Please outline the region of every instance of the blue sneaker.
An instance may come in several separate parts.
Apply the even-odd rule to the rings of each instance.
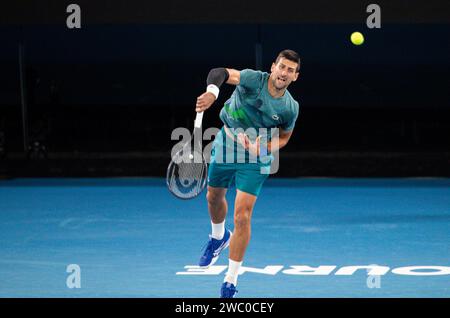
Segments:
[[[200,259],[199,263],[199,267],[206,268],[214,264],[218,259],[220,254],[224,249],[228,247],[231,238],[232,232],[226,229],[223,237],[220,241],[209,236],[209,240],[206,247],[204,252]]]
[[[237,288],[231,283],[225,282],[222,284],[221,291],[221,298],[234,298],[236,293],[239,292],[235,289]]]

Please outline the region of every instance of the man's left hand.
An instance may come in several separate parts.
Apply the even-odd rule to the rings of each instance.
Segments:
[[[255,141],[255,142],[252,143],[247,135],[243,133],[239,133],[237,136],[238,140],[246,150],[248,150],[252,155],[259,156],[260,148],[260,140],[261,136],[258,136]]]

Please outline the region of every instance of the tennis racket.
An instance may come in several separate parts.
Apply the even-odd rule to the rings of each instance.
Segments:
[[[189,142],[185,144],[182,148],[173,155],[167,170],[166,181],[167,186],[170,192],[178,198],[183,199],[191,199],[197,197],[205,188],[207,181],[207,165],[203,154],[202,143],[202,132],[201,125],[203,117],[203,112],[198,112],[194,124],[194,132]]]

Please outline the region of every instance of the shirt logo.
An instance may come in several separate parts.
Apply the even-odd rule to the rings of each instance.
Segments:
[[[278,121],[279,120],[279,116],[277,114],[273,114],[272,117],[272,119]]]

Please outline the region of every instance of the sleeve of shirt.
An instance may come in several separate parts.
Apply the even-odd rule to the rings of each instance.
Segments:
[[[261,71],[257,71],[249,69],[245,69],[240,71],[240,79],[239,86],[242,86],[250,90],[255,90],[261,87],[261,83],[263,80],[263,74]]]
[[[284,123],[280,126],[284,131],[290,131],[294,129],[296,121],[299,115],[299,106],[298,102],[294,102],[293,108],[289,119]]]

